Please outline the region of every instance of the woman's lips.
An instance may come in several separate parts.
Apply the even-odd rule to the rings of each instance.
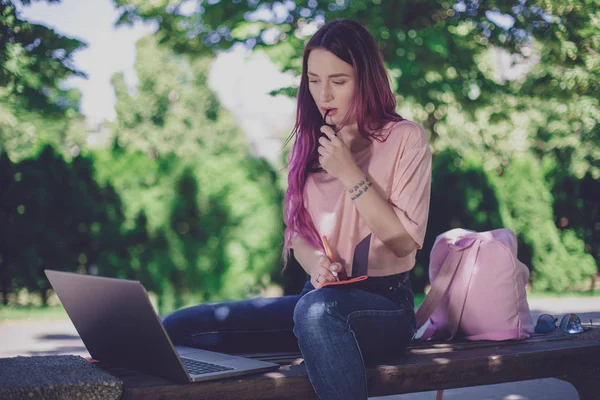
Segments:
[[[329,110],[329,112],[327,114],[327,116],[334,116],[336,114],[337,110],[338,109],[334,108],[332,109],[324,109],[324,112],[326,112]]]

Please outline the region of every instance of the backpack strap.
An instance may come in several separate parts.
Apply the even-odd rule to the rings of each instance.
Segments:
[[[456,334],[464,308],[467,293],[473,272],[476,259],[481,241],[477,239],[460,240],[455,243],[448,246],[449,252],[433,283],[428,294],[416,313],[417,331],[426,323],[440,303],[443,297],[448,291],[450,287],[457,277],[457,272],[462,263],[463,257],[466,257],[459,279],[460,287],[452,291],[457,293],[460,297],[459,301],[460,307],[459,313],[453,313],[448,316],[448,325],[452,337]],[[434,327],[430,324],[421,338],[426,339],[432,336]]]
[[[452,295],[457,297],[454,304],[459,304],[459,308],[453,307],[449,309],[447,325],[449,329],[449,339],[453,338],[458,330],[463,314],[470,285],[474,270],[475,265],[481,242],[481,240],[477,239],[469,243],[468,247],[460,249],[464,258],[464,262],[462,265],[461,271],[456,274],[452,290]]]
[[[418,330],[424,325],[438,306],[441,300],[448,290],[454,278],[462,257],[462,253],[458,251],[450,244],[448,254],[434,281],[431,285],[430,290],[423,302],[416,312],[416,326]]]

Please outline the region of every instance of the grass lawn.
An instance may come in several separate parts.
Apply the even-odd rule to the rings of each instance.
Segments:
[[[578,297],[600,297],[600,288],[592,291],[576,292],[572,292],[568,291],[559,293],[551,292],[540,292],[532,291],[527,294],[528,298],[555,298]]]
[[[68,319],[66,312],[62,306],[43,307],[37,306],[0,306],[0,323],[8,321],[41,321],[64,320]]]
[[[414,296],[415,307],[419,307],[422,303],[425,297],[425,294],[423,293],[415,293]]]
[[[69,318],[61,305],[56,306],[45,307],[33,306],[0,306],[0,324],[7,321],[39,321],[66,320]],[[528,293],[528,298],[555,298],[578,297],[598,297],[600,301],[600,290],[594,290],[596,291],[578,292],[550,293],[546,292],[532,292]],[[415,293],[415,306],[417,307],[421,305],[425,297],[424,293]]]

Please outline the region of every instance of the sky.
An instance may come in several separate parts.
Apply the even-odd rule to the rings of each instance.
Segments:
[[[136,77],[133,68],[135,57],[135,44],[138,39],[153,32],[155,28],[149,24],[145,25],[139,24],[133,27],[114,27],[118,14],[110,0],[62,0],[61,3],[36,2],[29,6],[19,7],[23,19],[51,27],[58,33],[81,40],[87,43],[89,47],[74,54],[74,62],[77,68],[88,74],[88,79],[76,77],[68,80],[65,84],[81,89],[82,95],[81,112],[92,122],[100,122],[105,119],[114,120],[115,95],[109,80],[114,73],[124,72],[127,85],[135,85]]]
[[[136,51],[135,46],[137,40],[156,31],[156,26],[150,23],[115,27],[118,14],[111,0],[63,0],[59,3],[34,2],[29,6],[19,7],[21,17],[29,21],[43,24],[66,36],[77,38],[87,43],[88,47],[74,54],[74,62],[77,68],[88,75],[87,79],[76,77],[70,79],[64,84],[78,88],[82,93],[81,110],[91,127],[105,120],[115,120],[115,93],[110,80],[115,73],[123,72],[127,84],[132,87],[138,83],[134,68]],[[281,139],[290,132],[294,121],[295,103],[292,99],[279,96],[275,98],[268,95],[269,91],[296,83],[296,78],[288,74],[283,74],[262,54],[252,54],[249,58],[244,50],[240,48],[219,55],[215,60],[209,76],[209,86],[217,95],[223,106],[232,113],[247,136],[253,152],[275,163],[280,159]]]

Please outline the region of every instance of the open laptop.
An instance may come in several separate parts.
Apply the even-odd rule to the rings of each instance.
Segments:
[[[181,383],[187,383],[279,369],[279,364],[181,346],[174,346],[149,300],[146,290],[140,282],[135,281],[45,270],[47,277],[93,359],[115,366],[127,368],[158,376]]]

